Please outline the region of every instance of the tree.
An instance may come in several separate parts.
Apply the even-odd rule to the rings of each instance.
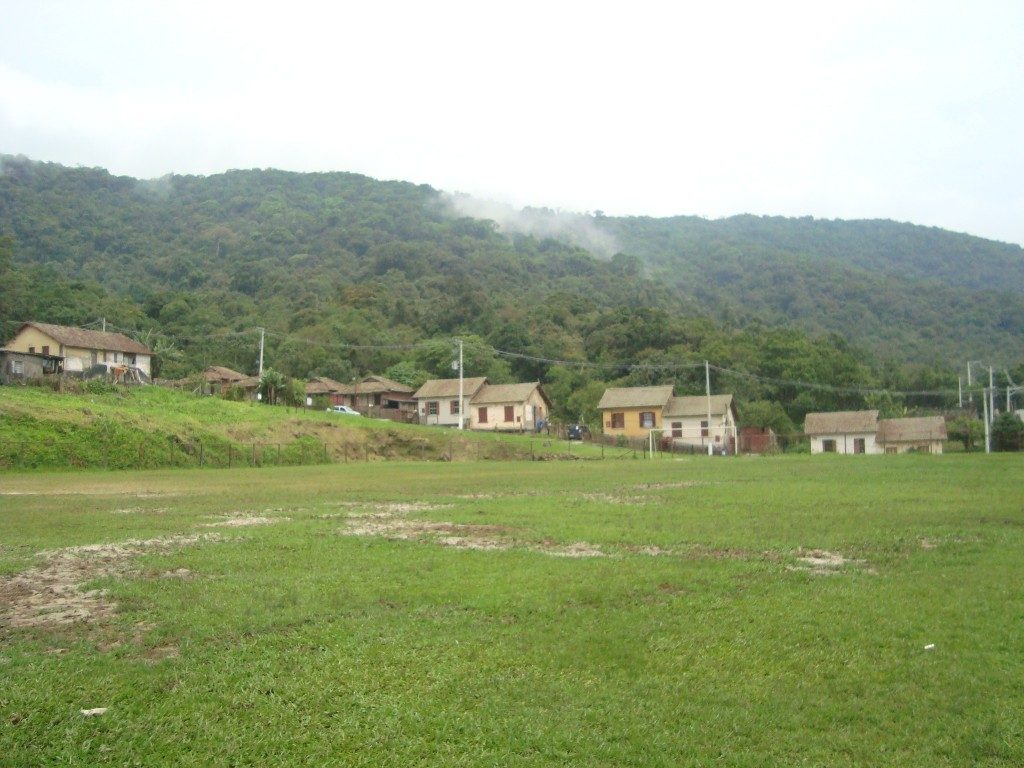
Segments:
[[[951,439],[958,440],[962,442],[965,451],[972,451],[975,447],[977,443],[984,435],[984,427],[981,421],[975,418],[971,418],[966,416],[960,416],[948,422],[947,428],[948,434]]]
[[[998,451],[1019,451],[1024,449],[1024,423],[1013,413],[1003,413],[993,421],[991,431],[993,448]]]
[[[796,431],[795,426],[780,403],[773,401],[760,400],[750,402],[744,405],[740,413],[740,426],[765,427],[770,428],[778,435],[788,435]]]
[[[266,368],[260,378],[259,391],[262,396],[262,401],[266,404],[271,405],[276,404],[279,394],[285,385],[285,378],[283,374],[271,368]]]

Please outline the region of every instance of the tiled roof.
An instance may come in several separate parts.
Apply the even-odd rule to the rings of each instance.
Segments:
[[[430,380],[424,383],[412,396],[417,399],[432,398],[458,398],[459,388],[459,379],[448,379]],[[471,397],[487,382],[486,377],[463,378],[463,391],[464,397]]]
[[[812,435],[875,433],[878,427],[878,410],[873,410],[857,411],[811,413],[807,414],[805,420],[805,434]]]
[[[610,388],[606,389],[598,405],[598,409],[642,407],[664,407],[673,394],[673,385],[663,385],[661,386],[617,388]]]
[[[247,375],[222,366],[209,366],[203,373],[203,377],[207,382],[218,381],[234,382],[244,379]]]
[[[49,336],[66,347],[112,351],[151,355],[152,351],[144,345],[120,333],[95,331],[72,327],[36,322],[23,323],[18,332],[27,327],[32,327]]]
[[[473,396],[472,401],[474,405],[510,403],[521,403],[526,401],[535,390],[539,390],[544,401],[550,406],[550,401],[538,382],[530,383],[508,384],[495,385],[487,384],[481,388],[479,392]]]
[[[412,394],[414,390],[410,387],[382,376],[371,375],[365,378],[359,382],[358,389],[360,393],[373,393],[386,392],[403,393]]]
[[[663,418],[667,419],[671,417],[704,416],[708,415],[708,396],[682,396],[680,397],[672,397],[665,406],[663,410]],[[733,406],[733,394],[711,395],[710,402],[712,415],[722,415]]]
[[[352,390],[352,386],[343,384],[327,377],[315,377],[306,383],[305,390],[308,395],[334,394],[349,394]]]
[[[948,439],[945,419],[941,416],[893,419],[884,419],[879,421],[877,441],[881,443],[908,442],[940,440]]]

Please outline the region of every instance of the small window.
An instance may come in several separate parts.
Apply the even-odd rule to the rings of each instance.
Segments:
[[[833,439],[822,439],[822,451],[826,453],[836,453],[836,441]]]
[[[42,354],[45,355],[49,355],[50,353],[50,349],[49,345],[46,345],[42,346]]]
[[[17,375],[23,375],[24,369],[23,361],[19,360],[11,360],[11,373]]]
[[[479,407],[478,412],[478,421],[480,424],[484,424],[488,423],[488,407]]]
[[[30,354],[34,354],[35,352],[35,347],[33,346],[29,346],[28,351]]]
[[[887,446],[884,453],[893,455],[898,453],[898,451],[897,447],[893,446]]]
[[[507,423],[515,421],[514,410],[514,406],[504,406],[504,421]]]
[[[683,438],[682,422],[672,422],[672,434],[671,432],[673,438]]]
[[[701,437],[709,437],[709,422],[706,420],[701,420]]]
[[[624,413],[611,413],[611,428],[616,429],[624,429]]]
[[[450,401],[450,415],[458,415],[460,410],[458,399]]]
[[[649,412],[641,412],[639,415],[639,424],[641,428],[646,428],[650,429],[655,427],[656,425],[654,412],[647,411]]]
[[[427,414],[433,416],[437,416],[439,413],[439,403],[436,401],[429,401],[427,404]]]
[[[865,438],[854,438],[853,445],[853,449],[854,454],[865,454]]]

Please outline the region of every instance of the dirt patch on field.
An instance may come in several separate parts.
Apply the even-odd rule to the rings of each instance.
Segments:
[[[261,516],[256,516],[242,515],[244,516],[230,517],[219,522],[203,524],[203,527],[242,527],[268,525],[290,520],[288,517],[280,517],[272,518]]]
[[[573,494],[574,498],[581,499],[586,501],[612,504],[636,506],[649,503],[650,499],[643,496],[627,496],[608,493],[586,493],[582,494]]]
[[[126,575],[133,571],[133,559],[146,553],[166,552],[207,541],[220,540],[216,534],[194,534],[146,540],[133,539],[117,543],[88,545],[41,552],[42,563],[21,573],[0,578],[0,627],[50,627],[102,620],[112,615],[117,605],[107,598],[104,590],[82,590],[83,585],[96,579]]]
[[[437,509],[436,505],[401,504],[397,505],[378,505],[373,510],[349,515],[345,527],[338,531],[341,535],[382,537],[391,540],[412,540],[429,542],[445,547],[486,551],[506,551],[515,548],[538,552],[553,556],[578,558],[605,556],[604,552],[594,545],[581,542],[563,545],[548,539],[539,543],[519,541],[515,536],[515,529],[507,526],[482,524],[463,524],[444,521],[432,521],[408,519],[403,515],[426,508]]]
[[[799,564],[786,566],[788,570],[806,572],[816,575],[832,575],[840,573],[851,568],[864,569],[866,565],[866,560],[848,558],[839,553],[826,550],[813,549],[811,550],[798,550],[796,558]],[[869,568],[866,572],[873,573]]]

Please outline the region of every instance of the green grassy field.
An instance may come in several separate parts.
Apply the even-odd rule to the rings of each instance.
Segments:
[[[1017,455],[747,458],[585,462],[401,462],[253,469],[0,474],[0,765],[220,765],[939,766],[1024,765],[1024,464]]]

